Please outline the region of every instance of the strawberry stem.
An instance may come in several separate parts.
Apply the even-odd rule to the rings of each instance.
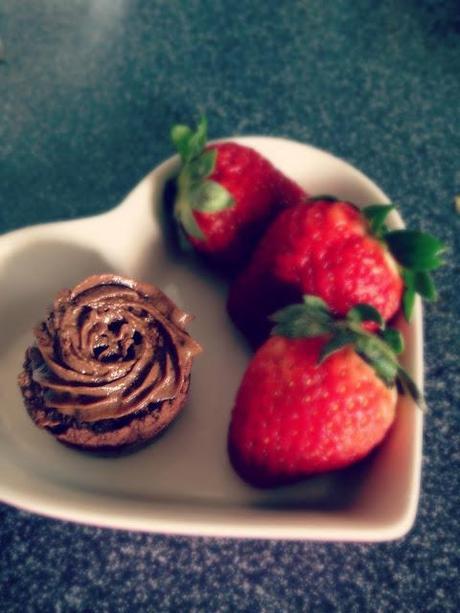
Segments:
[[[181,158],[181,167],[177,182],[177,195],[174,207],[174,216],[181,229],[189,236],[204,241],[206,238],[195,217],[194,211],[205,213],[215,213],[234,205],[234,199],[226,189],[216,182],[209,179],[215,168],[218,153],[216,149],[205,149],[207,138],[207,120],[203,115],[194,131],[186,125],[175,125],[171,131],[171,138]]]

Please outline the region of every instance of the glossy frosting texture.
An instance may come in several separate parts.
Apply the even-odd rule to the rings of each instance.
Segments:
[[[114,419],[144,410],[152,404],[174,399],[189,371],[191,359],[202,349],[185,331],[185,326],[192,317],[182,311],[162,292],[153,286],[109,274],[88,277],[72,290],[64,290],[57,295],[47,320],[35,329],[36,344],[28,350],[32,370],[32,380],[43,389],[43,408],[50,411],[50,422],[55,411],[81,422],[94,422],[106,419]]]

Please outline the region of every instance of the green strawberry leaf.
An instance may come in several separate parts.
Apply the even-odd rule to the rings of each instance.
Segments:
[[[404,267],[414,271],[429,271],[438,268],[442,263],[440,255],[444,249],[444,244],[435,237],[427,233],[417,231],[405,230],[397,230],[385,233],[384,238],[391,252],[397,261]]]
[[[416,293],[414,289],[407,287],[404,290],[402,299],[404,316],[406,321],[410,322],[415,302]]]
[[[402,336],[400,332],[393,328],[387,328],[381,332],[381,336],[383,340],[387,343],[394,353],[399,354],[404,350],[404,341]]]
[[[317,195],[309,197],[308,200],[309,202],[322,201],[333,202],[337,202],[338,198],[332,195],[324,194],[319,194],[321,195]]]
[[[415,287],[415,275],[416,273],[408,269],[402,269],[402,272],[401,272],[404,283],[404,289],[402,299],[403,310],[405,319],[409,322],[411,318],[415,301],[416,292]]]
[[[189,144],[190,159],[193,159],[202,153],[206,144],[207,138],[207,120],[205,116],[202,116],[200,119],[195,132],[190,139]]]
[[[409,321],[414,305],[415,295],[418,294],[427,300],[437,300],[438,296],[431,274],[425,270],[411,270],[405,267],[402,271],[402,275],[404,282],[403,307],[405,318]]]
[[[379,311],[370,305],[366,304],[357,304],[356,306],[349,310],[346,316],[347,320],[351,322],[360,323],[368,321],[374,322],[378,324],[380,328],[384,328],[385,323]]]
[[[381,355],[378,359],[371,360],[371,364],[377,374],[383,381],[388,387],[392,387],[395,383],[396,376],[398,371],[396,362],[386,356]]]
[[[291,305],[276,312],[269,318],[276,323],[271,333],[293,338],[310,337],[321,336],[330,332],[333,319],[329,312],[323,308],[324,303],[319,299],[317,303],[314,296],[308,303]]]
[[[400,364],[398,367],[398,379],[401,383],[403,387],[415,401],[420,408],[425,412],[427,411],[427,407],[423,396],[416,384],[404,368]]]
[[[415,277],[416,273],[413,271],[409,269],[402,269],[402,276],[404,283],[405,287],[411,289],[415,291]]]
[[[416,291],[424,298],[431,301],[435,301],[438,296],[434,283],[431,276],[429,272],[423,271],[417,271],[414,276],[414,286]]]
[[[369,205],[362,209],[362,212],[364,216],[369,222],[371,228],[371,232],[377,237],[380,238],[382,234],[385,230],[385,222],[387,217],[390,212],[395,209],[395,204],[389,204],[387,205]]]
[[[217,158],[217,150],[213,149],[204,152],[189,163],[188,168],[189,175],[192,182],[197,182],[202,179],[204,179],[211,175],[214,170]]]
[[[195,132],[187,126],[183,125],[177,125],[172,128],[171,133],[171,138],[184,163],[187,163],[194,159],[201,154],[205,146],[207,138],[207,120],[203,115],[200,119]]]
[[[329,308],[327,304],[324,300],[319,297],[312,295],[303,295],[303,304],[307,306],[310,309],[314,311],[316,310],[321,311],[325,311],[328,315],[329,320],[330,318],[330,312]]]
[[[192,187],[189,192],[190,205],[193,210],[205,213],[212,213],[219,212],[234,205],[234,200],[230,193],[223,187],[219,184],[211,180],[207,180]]]
[[[303,305],[302,303],[303,313],[312,321],[317,322],[327,327],[334,321],[332,314],[326,302],[314,295],[303,295]]]
[[[382,342],[378,337],[371,334],[364,333],[357,338],[355,345],[357,352],[373,367],[377,374],[384,382],[388,386],[394,385],[398,368],[398,363],[391,350],[387,347]]]
[[[183,161],[187,160],[188,145],[189,141],[192,136],[193,132],[188,126],[184,125],[175,125],[171,130],[171,139],[174,145],[181,157]]]
[[[336,333],[329,341],[324,344],[320,352],[319,359],[319,363],[321,363],[325,360],[331,355],[346,346],[354,343],[356,339],[356,334],[351,331],[346,330]]]
[[[269,319],[277,323],[273,330],[273,333],[296,338],[303,337],[313,337],[328,333],[333,322],[333,318],[325,302],[321,299],[315,296],[306,296],[303,297],[303,303],[291,305],[280,310],[274,313]]]

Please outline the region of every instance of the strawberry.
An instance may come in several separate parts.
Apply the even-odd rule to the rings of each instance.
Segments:
[[[343,468],[363,458],[382,441],[394,420],[397,400],[396,381],[403,385],[422,406],[423,401],[413,381],[399,364],[396,356],[402,349],[402,338],[398,331],[386,327],[377,310],[368,305],[358,305],[349,311],[345,319],[335,319],[324,302],[316,297],[306,296],[303,303],[289,306],[273,315],[277,324],[271,337],[255,353],[245,373],[237,395],[229,429],[228,446],[231,462],[241,477],[252,485],[266,487],[293,482],[312,474]],[[377,335],[362,329],[361,322],[373,320],[380,329]]]
[[[416,291],[429,300],[437,297],[429,272],[441,264],[439,254],[443,247],[440,241],[428,234],[406,230],[389,231],[385,224],[385,218],[395,205],[373,205],[360,210],[352,204],[327,197],[320,197],[305,203],[300,203],[281,212],[270,226],[258,245],[248,266],[235,281],[229,295],[228,310],[235,323],[256,343],[264,339],[270,328],[267,317],[272,312],[291,302],[299,300],[303,294],[312,294],[321,297],[337,315],[345,315],[350,308],[359,303],[367,303],[376,308],[385,320],[391,319],[403,302],[406,319],[410,318]]]
[[[267,160],[251,148],[232,142],[222,142],[205,147],[207,136],[207,123],[203,117],[194,133],[188,126],[176,125],[171,132],[172,139],[181,157],[181,167],[177,182],[177,191],[174,206],[174,215],[181,231],[197,251],[203,253],[208,261],[234,270],[247,261],[250,252],[263,231],[278,211],[303,199],[305,195],[302,189],[278,170]]]

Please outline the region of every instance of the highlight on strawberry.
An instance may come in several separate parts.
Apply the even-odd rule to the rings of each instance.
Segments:
[[[397,355],[403,350],[403,339],[397,330],[387,327],[378,311],[370,305],[356,305],[341,319],[334,316],[322,300],[314,296],[305,296],[302,303],[288,306],[271,316],[276,325],[271,336],[255,353],[245,373],[233,408],[228,439],[229,456],[233,466],[242,479],[257,487],[272,487],[297,481],[311,475],[346,467],[362,459],[381,443],[394,421],[397,402],[397,387],[408,392],[420,406],[424,407],[423,398],[414,382],[398,361]],[[374,321],[378,332],[366,331],[362,326],[363,321]]]
[[[226,141],[207,145],[207,120],[202,116],[195,131],[184,125],[175,125],[171,131],[171,138],[181,158],[181,165],[176,184],[177,189],[174,206],[174,217],[182,234],[192,246],[212,263],[232,269],[237,269],[246,263],[255,244],[277,212],[306,198],[304,191],[293,181],[284,175],[265,158],[253,149],[235,142]]]
[[[313,294],[323,299],[336,314],[344,316],[355,304],[366,303],[376,308],[385,321],[390,320],[402,306],[406,319],[410,320],[416,293],[429,300],[434,300],[438,296],[430,273],[440,266],[443,244],[430,234],[411,230],[390,230],[385,222],[394,205],[371,205],[361,210],[353,204],[330,197],[318,196],[281,212],[269,227],[259,243],[248,266],[238,277],[231,288],[228,303],[228,311],[234,322],[253,342],[258,343],[268,335],[270,328],[268,317],[273,311],[301,298],[302,294]]]

